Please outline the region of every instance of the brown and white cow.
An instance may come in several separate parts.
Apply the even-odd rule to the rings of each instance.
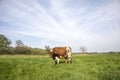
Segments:
[[[50,49],[48,50],[48,54],[52,57],[55,62],[55,64],[59,64],[60,57],[61,59],[62,57],[65,58],[67,64],[68,63],[72,63],[71,54],[72,50],[71,47],[65,46],[67,47],[55,47],[52,49]]]

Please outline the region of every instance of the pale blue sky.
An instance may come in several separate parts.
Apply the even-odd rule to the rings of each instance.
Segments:
[[[0,33],[5,35],[14,43],[11,45],[15,45],[15,41],[19,39],[21,39],[23,42],[25,44],[32,47],[44,48],[46,44],[52,47],[59,46],[71,46],[73,50],[73,52],[77,52],[80,51],[80,46],[86,46],[89,52],[90,51],[96,51],[100,52],[109,51],[120,51],[120,0],[0,0]]]

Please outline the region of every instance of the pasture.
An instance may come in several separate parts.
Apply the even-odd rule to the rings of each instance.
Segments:
[[[73,63],[69,64],[64,63],[65,60],[63,59],[60,60],[60,64],[56,65],[54,65],[54,61],[47,55],[39,56],[41,55],[0,55],[0,80],[120,80],[120,54],[95,54],[81,55],[79,54],[75,55],[76,54],[72,55]]]

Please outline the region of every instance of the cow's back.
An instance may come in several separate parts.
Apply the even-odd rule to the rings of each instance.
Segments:
[[[54,48],[53,49],[53,53],[60,56],[65,56],[66,54],[66,47],[56,47]]]

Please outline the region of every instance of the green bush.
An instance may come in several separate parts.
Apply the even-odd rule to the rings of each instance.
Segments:
[[[0,48],[0,54],[13,54],[14,50],[14,48],[12,47],[5,47],[7,48],[4,47],[2,48]]]
[[[14,47],[16,48],[12,47],[8,47],[4,48],[5,47],[1,48],[0,49],[0,53],[1,55],[6,54],[10,54],[14,55],[15,54],[19,54],[32,55],[45,55],[46,53],[47,52],[43,49],[35,48],[28,47],[22,46],[24,47]]]

